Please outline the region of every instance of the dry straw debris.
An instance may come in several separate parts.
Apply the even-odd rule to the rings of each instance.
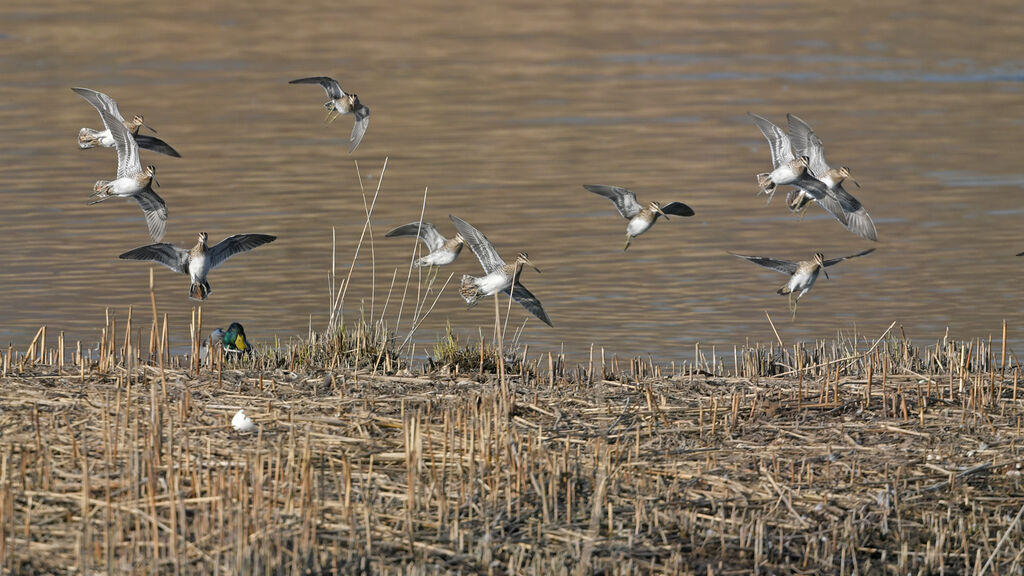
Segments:
[[[944,340],[922,349],[890,331],[878,339],[839,335],[833,342],[736,348],[727,355],[696,348],[693,361],[667,367],[639,357],[626,361],[600,354],[576,368],[552,354],[508,362],[502,373],[434,364],[435,372],[414,375],[373,337],[383,331],[367,326],[277,347],[231,364],[219,356],[167,355],[158,328],[122,332],[111,315],[98,358],[79,348],[66,359],[62,338],[50,349],[43,329],[26,353],[7,349],[0,392],[0,570],[13,574],[406,574],[414,573],[593,574],[897,573],[1020,574],[1024,543],[1019,365],[999,342]],[[260,424],[250,435],[232,431],[231,417],[241,408]],[[150,354],[142,353],[145,333],[151,336]],[[438,349],[460,350],[449,338]]]

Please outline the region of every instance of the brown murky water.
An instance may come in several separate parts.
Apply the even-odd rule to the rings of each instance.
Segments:
[[[88,343],[95,340],[106,308],[149,310],[147,265],[117,260],[118,253],[148,242],[141,213],[132,202],[85,206],[93,181],[113,175],[112,150],[77,150],[77,129],[100,124],[96,112],[68,88],[80,85],[108,92],[126,114],[141,113],[184,157],[176,159],[143,152],[143,162],[156,164],[170,216],[166,241],[190,246],[199,230],[217,240],[240,231],[278,234],[276,243],[235,258],[210,276],[215,293],[203,307],[207,326],[241,321],[255,341],[304,334],[327,323],[332,226],[337,228],[339,264],[350,262],[365,217],[356,164],[369,196],[377,186],[385,156],[389,158],[373,217],[373,243],[364,244],[347,298],[346,314],[381,314],[393,273],[404,282],[413,242],[382,237],[390,227],[417,219],[427,187],[426,218],[450,233],[448,214],[460,215],[480,228],[506,256],[525,249],[545,273],[523,276],[555,322],[554,330],[530,320],[522,340],[538,351],[563,347],[575,360],[584,358],[591,343],[622,354],[649,353],[662,360],[687,358],[696,342],[719,344],[774,339],[764,313],[771,313],[785,341],[831,336],[839,329],[877,335],[896,319],[914,339],[939,339],[946,328],[965,337],[995,333],[1004,318],[1015,331],[1024,326],[1021,300],[1024,199],[1024,13],[1016,2],[843,4],[795,3],[524,2],[513,8],[474,2],[346,3],[272,2],[210,9],[205,2],[180,4],[6,3],[0,6],[0,189],[0,338],[24,345],[42,323]],[[788,111],[810,122],[825,142],[831,163],[848,165],[864,188],[851,188],[875,218],[880,237],[875,254],[834,267],[803,301],[797,322],[789,322],[785,299],[774,293],[785,277],[729,256],[728,251],[798,260],[821,250],[828,258],[870,247],[815,207],[799,222],[778,199],[767,208],[755,195],[754,175],[768,166],[768,149],[745,112],[753,110],[783,125]],[[685,201],[697,216],[661,222],[622,253],[625,222],[606,201],[582,190],[583,182],[632,187],[642,200]],[[336,77],[374,110],[370,127],[356,154],[345,153],[350,119],[324,126],[319,87],[287,85],[292,78],[324,74]],[[467,336],[492,325],[492,304],[467,311],[451,286],[416,336],[431,343],[448,320]],[[157,269],[158,303],[182,334],[191,308],[185,278]],[[446,273],[480,273],[468,251]],[[397,295],[383,313],[394,324]],[[512,322],[526,317],[515,305]],[[408,310],[398,330],[408,330]]]

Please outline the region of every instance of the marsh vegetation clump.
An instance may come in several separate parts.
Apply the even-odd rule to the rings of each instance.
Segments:
[[[111,316],[105,334],[124,334],[117,326],[132,326],[129,337],[67,355],[41,330],[27,350],[3,354],[1,408],[5,424],[0,441],[0,571],[25,574],[262,573],[288,574],[448,572],[659,574],[723,572],[802,573],[1015,573],[1024,534],[1021,367],[1005,337],[916,345],[892,327],[878,339],[849,335],[812,343],[753,345],[715,352],[699,346],[679,364],[595,355],[589,364],[572,366],[563,356],[543,354],[496,371],[479,370],[479,349],[449,330],[434,348],[434,362],[391,371],[368,360],[390,352],[354,344],[384,334],[371,327],[339,337],[275,344],[230,364],[213,357],[199,363],[189,355],[145,355],[138,325]],[[244,434],[231,427],[239,409],[253,422]],[[360,349],[360,362],[333,360]]]

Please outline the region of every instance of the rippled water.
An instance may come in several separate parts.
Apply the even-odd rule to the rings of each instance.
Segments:
[[[507,257],[526,250],[544,273],[525,272],[524,283],[540,298],[556,325],[553,330],[531,319],[522,340],[536,350],[563,349],[580,360],[592,344],[621,354],[650,353],[663,360],[686,358],[696,342],[721,345],[774,339],[764,313],[768,310],[787,343],[853,329],[875,336],[897,319],[909,336],[925,341],[941,337],[948,325],[955,336],[987,336],[1006,319],[1017,344],[1024,321],[1021,304],[1024,196],[1020,143],[1024,141],[1024,15],[1012,2],[827,5],[816,3],[527,2],[513,8],[482,3],[418,1],[400,4],[251,2],[246,9],[154,4],[26,3],[0,4],[0,196],[0,337],[24,346],[42,323],[84,342],[95,341],[107,306],[123,316],[130,304],[148,313],[148,265],[117,260],[118,253],[148,242],[140,210],[128,201],[85,206],[93,181],[113,175],[112,150],[77,150],[78,128],[100,126],[98,114],[68,88],[82,85],[109,93],[125,114],[141,113],[184,158],[143,153],[143,162],[155,164],[170,214],[166,241],[190,246],[199,230],[215,240],[239,232],[276,233],[279,241],[232,260],[210,276],[214,293],[203,308],[208,326],[240,320],[255,341],[303,334],[326,323],[332,227],[337,228],[339,268],[351,261],[365,215],[358,173],[370,199],[389,157],[373,216],[373,243],[365,242],[348,292],[346,314],[381,313],[393,273],[404,284],[412,241],[382,238],[388,228],[417,219],[427,187],[426,218],[451,233],[450,213],[481,228]],[[875,254],[833,267],[804,299],[795,324],[775,291],[786,278],[728,255],[728,251],[796,260],[820,251],[830,258],[870,247],[817,208],[800,222],[777,200],[768,207],[756,197],[754,175],[768,166],[768,149],[745,112],[754,111],[782,124],[790,111],[814,125],[833,164],[848,165],[864,188],[851,188],[875,219],[880,239]],[[622,253],[625,222],[608,202],[582,189],[583,182],[632,187],[641,200],[686,201],[698,215],[661,222]],[[333,75],[374,110],[370,127],[358,151],[346,154],[349,118],[324,126],[319,87],[287,85],[292,77]],[[431,343],[449,321],[467,337],[493,322],[492,304],[467,311],[451,286],[417,336]],[[190,309],[186,278],[156,269],[158,303],[180,335],[186,333]],[[443,274],[480,273],[469,252]],[[397,320],[396,295],[384,315]],[[513,323],[526,315],[515,305]]]

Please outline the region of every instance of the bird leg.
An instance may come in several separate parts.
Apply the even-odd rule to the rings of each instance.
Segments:
[[[94,192],[89,196],[93,199],[88,202],[89,205],[101,202],[111,197],[109,182],[98,182],[94,187]]]
[[[760,193],[765,193],[774,192],[775,185],[771,178],[770,173],[759,173],[756,177],[760,189]]]
[[[792,296],[793,292],[791,292],[790,295],[791,302],[790,303],[790,307],[792,314],[791,321],[795,321],[795,318],[797,313],[798,303],[800,298],[799,294],[794,300]]]

